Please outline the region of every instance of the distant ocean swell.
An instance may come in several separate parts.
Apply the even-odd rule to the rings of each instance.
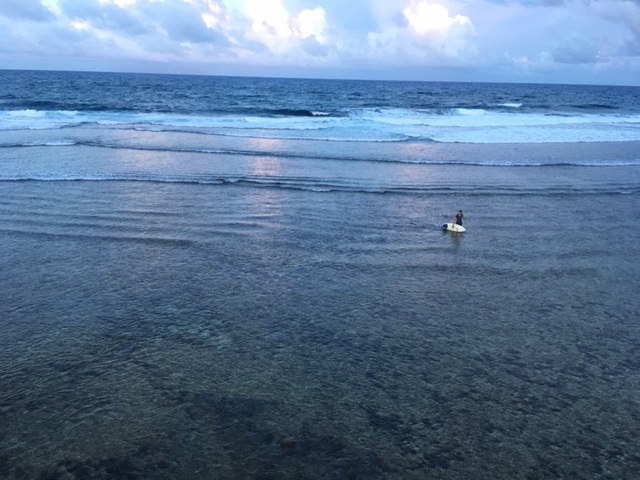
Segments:
[[[63,111],[108,112],[185,114],[194,114],[193,104],[186,106],[179,106],[179,99],[189,97],[176,95],[164,102],[160,101],[152,106],[123,103],[115,106],[112,100],[104,102],[78,101],[74,102],[67,100],[60,101],[31,99],[26,101],[10,94],[0,96],[0,106],[6,111],[32,110],[37,111]],[[252,107],[223,105],[203,97],[195,110],[198,115],[264,115],[313,117],[314,116],[344,116],[351,107],[346,104],[341,108],[335,104],[330,110],[316,109],[277,107]],[[432,102],[421,100],[412,105],[417,110],[436,112],[447,114],[461,110],[477,110],[507,112],[516,109],[529,113],[552,113],[560,110],[548,103],[538,103],[525,99],[501,102],[475,102],[453,101],[444,109],[440,98]],[[594,111],[614,114],[622,110],[620,106],[613,103],[598,103],[593,102],[584,104],[576,103],[569,103],[561,106],[562,111],[569,112]],[[259,101],[264,98],[259,95],[242,97],[243,100]],[[376,108],[380,106],[372,103],[362,103],[361,108]]]
[[[143,243],[148,244],[183,245],[191,245],[195,241],[185,238],[162,236],[158,234],[153,235],[145,233],[132,234],[128,232],[119,232],[113,228],[109,228],[109,233],[91,233],[93,234],[65,231],[47,231],[37,230],[23,225],[21,226],[14,226],[10,228],[0,227],[0,232],[15,235],[23,235],[33,237],[51,238],[55,239],[64,238],[69,238],[83,240],[100,240]],[[42,226],[42,221],[34,221],[37,225]],[[83,227],[80,225],[73,225],[78,228]],[[226,232],[227,235],[232,235],[232,232]],[[215,232],[219,235],[222,232]]]

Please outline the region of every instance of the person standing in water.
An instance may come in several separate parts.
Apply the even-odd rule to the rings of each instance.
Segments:
[[[456,215],[455,218],[455,224],[462,226],[463,215],[462,210],[459,210]]]

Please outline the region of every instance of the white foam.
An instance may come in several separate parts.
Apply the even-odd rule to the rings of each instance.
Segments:
[[[72,146],[77,144],[77,142],[69,140],[61,140],[57,141],[53,141],[33,142],[29,142],[25,143],[25,146]]]
[[[474,109],[458,108],[453,110],[460,115],[465,116],[483,116],[487,114],[487,111],[482,109]]]
[[[512,102],[509,102],[505,103],[499,104],[499,106],[509,108],[521,108],[523,104],[522,103]]]
[[[78,122],[78,112],[74,111],[46,111],[27,109],[26,110],[0,111],[0,130],[47,129],[64,127]]]
[[[254,115],[224,115],[216,116],[152,113],[52,111],[25,110],[0,111],[0,130],[55,129],[87,123],[105,127],[156,131],[177,130],[233,136],[270,138],[392,142],[411,139],[417,141],[494,143],[569,142],[640,141],[640,115],[600,114],[571,114],[557,115],[538,113],[523,113],[519,110],[503,111],[457,108],[445,112],[420,109],[357,109],[344,116],[333,116],[316,111],[315,116],[273,117]]]

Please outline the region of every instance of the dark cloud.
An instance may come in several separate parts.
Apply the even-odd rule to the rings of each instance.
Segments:
[[[168,0],[160,2],[145,0],[141,0],[124,8],[112,3],[101,3],[97,0],[61,0],[59,6],[66,16],[88,22],[96,28],[107,29],[115,33],[134,36],[158,34],[167,36],[172,40],[179,42],[227,44],[227,38],[216,29],[208,28],[202,17],[201,12],[196,5],[180,0]]]
[[[304,51],[310,55],[316,57],[323,57],[328,55],[330,49],[329,47],[318,42],[314,34],[305,38],[301,42],[301,46]]]
[[[640,39],[633,39],[625,42],[621,53],[626,56],[636,57],[640,57]]]
[[[60,0],[59,6],[66,16],[76,19],[87,21],[98,28],[111,30],[128,35],[142,35],[150,32],[143,22],[131,13],[129,9],[125,9],[110,3],[101,4],[98,0]]]
[[[53,19],[54,15],[45,7],[41,4],[40,0],[0,0],[0,15],[8,18],[25,19],[40,21],[45,21]]]
[[[154,20],[158,26],[164,30],[171,39],[181,42],[204,43],[212,42],[215,43],[227,43],[226,37],[218,31],[212,28],[208,28],[196,6],[181,0],[173,0],[175,1],[157,2],[144,2],[140,4],[141,11],[149,18]]]
[[[550,52],[554,61],[558,63],[567,64],[588,64],[597,63],[599,59],[599,45],[596,41],[582,37],[574,37],[569,38],[562,44],[557,46]]]
[[[630,1],[623,1],[611,0],[607,2],[602,2],[598,4],[598,8],[594,8],[594,12],[605,21],[614,26],[618,35],[610,35],[610,42],[618,48],[616,55],[634,57],[640,56],[640,0]]]

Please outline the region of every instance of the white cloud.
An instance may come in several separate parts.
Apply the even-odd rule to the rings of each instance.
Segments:
[[[329,27],[327,22],[325,9],[318,7],[289,12],[280,0],[245,0],[244,8],[251,21],[250,30],[244,33],[245,38],[262,46],[258,62],[264,62],[268,61],[275,64],[282,64],[286,62],[302,65],[309,65],[326,64],[328,55],[334,47],[327,33]],[[239,45],[237,53],[244,58],[249,58],[255,55],[251,44]]]
[[[244,5],[247,13],[252,18],[253,22],[251,27],[258,39],[266,43],[271,43],[274,37],[286,39],[291,36],[292,31],[289,25],[290,17],[288,12],[282,4],[280,0],[247,0]]]
[[[449,10],[441,5],[423,0],[418,2],[413,1],[411,5],[407,7],[403,10],[403,15],[407,20],[410,27],[419,35],[426,35],[434,33],[445,35],[455,27],[472,28],[471,20],[468,17],[457,14],[454,18],[449,16]]]
[[[299,35],[302,38],[313,36],[319,40],[325,39],[325,31],[327,28],[326,14],[324,8],[318,8],[303,10],[297,16],[295,21]]]
[[[131,5],[136,3],[136,0],[99,0],[99,3],[102,4],[112,3],[122,8],[127,7],[125,6]]]
[[[422,64],[431,62],[437,64],[453,64],[466,61],[472,62],[476,53],[474,42],[475,30],[470,18],[461,14],[451,15],[448,9],[440,4],[430,2],[426,0],[412,0],[410,4],[402,9],[404,23],[400,25],[389,25],[382,31],[368,32],[368,42],[373,51],[378,50],[381,55],[395,55],[398,63],[413,64]]]

